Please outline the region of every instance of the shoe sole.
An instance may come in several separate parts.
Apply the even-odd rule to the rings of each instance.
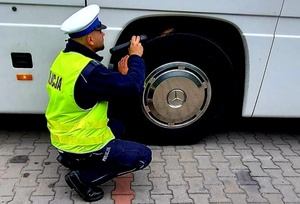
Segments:
[[[66,179],[65,179],[67,184],[68,184],[70,188],[75,190],[78,195],[84,200],[88,202],[98,201],[99,200],[103,198],[104,196],[103,194],[101,197],[92,199],[86,199],[85,197],[79,190],[75,185],[70,178],[70,176],[68,175],[66,175]]]

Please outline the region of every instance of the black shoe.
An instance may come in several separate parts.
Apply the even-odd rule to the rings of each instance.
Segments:
[[[104,195],[104,192],[102,188],[98,187],[93,189],[89,186],[86,185],[81,182],[78,175],[79,175],[79,172],[77,171],[70,171],[65,177],[66,182],[69,186],[70,188],[75,190],[80,197],[84,200],[88,202],[96,201],[102,199]]]

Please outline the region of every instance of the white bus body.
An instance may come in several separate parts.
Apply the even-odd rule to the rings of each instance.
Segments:
[[[215,96],[214,85],[220,81],[220,89],[225,86],[237,86],[238,91],[237,98],[223,94],[217,99],[226,98],[227,103],[233,103],[239,108],[238,112],[240,116],[245,117],[299,118],[300,114],[300,51],[300,0],[209,0],[187,0],[183,1],[175,0],[162,0],[141,1],[128,0],[124,1],[114,0],[105,1],[97,0],[12,0],[8,1],[0,0],[0,21],[1,41],[0,57],[1,61],[0,78],[0,113],[18,113],[43,114],[48,100],[45,87],[48,76],[48,71],[52,61],[58,53],[65,45],[65,41],[68,37],[61,32],[60,25],[65,19],[80,8],[90,4],[98,4],[100,8],[100,19],[108,27],[105,31],[105,50],[98,53],[104,57],[103,64],[110,67],[115,61],[109,51],[110,48],[129,39],[132,34],[145,34],[151,38],[155,38],[155,30],[164,26],[159,24],[169,24],[170,28],[178,30],[176,21],[180,26],[180,32],[185,33],[183,38],[180,34],[179,40],[189,38],[185,35],[191,33],[217,43],[231,61],[234,70],[228,77],[235,75],[235,79],[227,78],[231,81],[238,79],[238,83],[227,84],[225,79],[222,79],[223,71],[216,75],[218,80],[214,79],[207,73],[208,78],[202,85],[211,84],[211,90],[200,90],[206,95],[204,100]],[[156,92],[150,88],[144,96],[144,112],[151,123],[163,129],[177,130],[191,125],[201,118],[209,108],[211,101],[204,102],[202,111],[196,111],[196,118],[187,123],[175,116],[172,120],[165,119],[166,115],[175,113],[179,108],[172,109],[167,113],[160,112],[158,99],[151,95]],[[32,80],[17,80],[16,74],[32,74]],[[167,69],[162,63],[161,73],[148,81],[155,80],[164,74],[162,70]],[[203,53],[197,49],[203,42],[199,40],[198,47],[186,47],[193,48],[196,52]],[[184,59],[174,57],[174,61],[181,63]],[[173,71],[175,75],[184,78],[179,71]],[[176,40],[171,40],[172,46],[176,48]],[[175,86],[180,93],[186,89]],[[33,59],[31,68],[29,53]],[[148,57],[148,63],[156,60]],[[185,45],[180,45],[178,51],[182,50]],[[167,50],[167,41],[162,48]],[[188,69],[187,75],[194,76]],[[206,56],[204,60],[208,60],[211,56]],[[154,112],[147,115],[149,109]],[[16,59],[11,59],[14,52]],[[190,83],[185,78],[182,82]],[[158,88],[149,82],[151,87]],[[179,113],[187,112],[188,108]],[[148,75],[154,68],[150,68]],[[196,75],[203,75],[196,71]],[[195,44],[187,41],[186,44]],[[186,53],[194,50],[185,50]],[[185,123],[177,126],[180,122]],[[193,116],[183,116],[188,118]]]

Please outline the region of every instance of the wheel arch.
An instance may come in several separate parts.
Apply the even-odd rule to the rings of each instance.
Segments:
[[[189,62],[204,70],[213,88],[212,99],[208,108],[202,110],[206,112],[193,122],[174,129],[172,125],[168,128],[158,124],[162,121],[167,125],[172,124],[172,121],[159,117],[163,114],[156,114],[158,109],[147,110],[153,104],[149,103],[142,104],[137,100],[132,100],[127,103],[128,111],[125,115],[131,114],[140,119],[135,122],[147,129],[149,134],[153,132],[149,138],[154,140],[161,136],[172,138],[174,141],[178,139],[182,142],[180,138],[188,132],[196,129],[201,131],[194,136],[190,136],[191,141],[206,134],[221,123],[231,123],[233,119],[241,117],[244,91],[245,66],[245,61],[243,41],[238,29],[229,23],[216,20],[182,16],[163,16],[159,17],[150,17],[139,19],[129,24],[122,32],[116,44],[120,44],[128,41],[132,35],[140,35],[144,34],[148,36],[148,40],[144,42],[144,57],[147,68],[147,76],[152,70],[159,69],[160,65],[166,66],[169,62]],[[120,118],[126,124],[129,135],[144,135],[143,140],[147,137],[144,131],[137,133],[136,124],[131,124],[124,116],[120,115],[124,110],[118,111],[117,104],[114,108],[113,114]],[[120,58],[127,54],[127,49],[123,49],[112,54],[111,63],[116,65]],[[157,105],[159,100],[150,95],[156,91],[157,86],[155,85],[155,91],[146,96],[149,101],[157,99]],[[151,116],[148,115],[148,121],[145,117],[145,111],[151,111]],[[230,84],[223,80],[232,79]],[[180,124],[181,121],[175,121],[174,124]],[[157,80],[155,75],[153,81]],[[147,99],[143,95],[143,100]],[[152,120],[152,116],[157,118]],[[219,71],[215,72],[215,68]],[[234,90],[233,93],[229,89]],[[184,124],[186,120],[182,120]],[[184,65],[182,67],[188,67]]]
[[[228,22],[217,19],[206,18],[202,17],[180,16],[164,16],[146,17],[135,20],[126,26],[117,40],[116,44],[120,44],[127,41],[131,38],[132,35],[140,35],[144,34],[147,35],[149,40],[162,35],[166,35],[170,32],[176,32],[187,33],[204,37],[218,44],[231,60],[234,70],[235,78],[237,81],[237,105],[237,113],[235,114],[241,115],[244,91],[245,75],[245,50],[242,38],[238,28]],[[117,64],[117,61],[128,51],[124,50],[124,52],[113,53],[110,63],[113,64]]]

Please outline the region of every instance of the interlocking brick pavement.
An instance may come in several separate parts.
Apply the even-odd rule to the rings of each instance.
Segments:
[[[237,131],[221,131],[208,136],[195,144],[170,146],[150,145],[153,152],[153,161],[148,167],[140,171],[114,179],[103,185],[105,195],[103,199],[93,203],[118,204],[124,203],[141,204],[199,204],[212,203],[229,204],[233,203],[240,204],[245,203],[278,204],[282,203],[291,204],[300,203],[300,134],[296,133]],[[57,151],[50,144],[48,130],[0,130],[0,203],[15,204],[61,204],[75,204],[86,203],[73,191],[66,184],[63,177],[69,171],[56,161]]]

